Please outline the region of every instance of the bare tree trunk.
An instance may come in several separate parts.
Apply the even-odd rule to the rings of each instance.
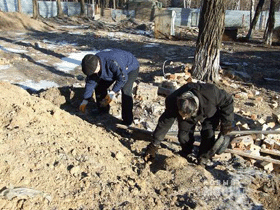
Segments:
[[[104,0],[100,0],[100,5],[101,3],[100,7],[101,5],[101,14],[99,15],[104,16],[104,12],[106,1]]]
[[[273,31],[275,24],[275,16],[276,4],[276,0],[271,0],[269,16],[267,23],[265,37],[264,36],[265,40],[265,44],[270,46],[272,45],[272,41]]]
[[[17,1],[18,11],[20,13],[22,13],[22,9],[21,0],[19,0]]]
[[[32,0],[33,6],[33,17],[34,19],[38,19],[39,15],[39,10],[38,1],[36,0]]]
[[[224,31],[225,19],[225,6],[227,1],[223,0],[214,0],[216,1],[208,0],[204,0],[200,16],[199,27],[199,32],[198,39],[196,45],[196,49],[192,74],[196,79],[202,80],[208,82],[218,82],[218,74],[220,67],[220,49],[222,40],[222,36]]]
[[[255,15],[252,22],[251,21],[250,28],[246,37],[248,39],[250,39],[252,32],[254,29],[258,20],[260,14],[265,1],[266,0],[259,0],[259,2],[256,9]]]
[[[80,8],[81,6],[80,16],[85,16],[85,1],[84,0],[80,0]]]
[[[59,17],[63,17],[64,13],[63,15],[63,12],[61,4],[61,0],[57,0],[57,16]]]
[[[240,10],[240,0],[237,0],[235,7],[235,10]]]
[[[191,0],[186,0],[186,8],[191,8]]]
[[[255,6],[255,0],[251,0],[251,4],[250,15],[250,24],[253,20],[254,14],[255,8],[254,10]]]

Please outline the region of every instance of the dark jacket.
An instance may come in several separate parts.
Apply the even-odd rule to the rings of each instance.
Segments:
[[[101,79],[107,81],[117,81],[114,85],[112,91],[117,92],[122,89],[122,88],[127,81],[129,72],[139,69],[139,63],[133,54],[129,52],[123,50],[117,49],[109,49],[100,52],[96,54],[100,60],[101,70],[97,76],[88,76],[86,79],[86,84],[84,96],[85,99],[92,97],[93,92],[96,87],[98,83]]]
[[[233,100],[232,96],[225,91],[216,87],[216,86],[212,84],[194,83],[189,83],[184,85],[174,92],[167,97],[165,102],[166,106],[165,112],[161,116],[159,119],[158,125],[154,133],[154,137],[157,138],[156,141],[160,141],[163,140],[168,131],[171,127],[177,117],[181,117],[178,111],[177,102],[177,97],[188,91],[192,92],[198,97],[199,101],[199,108],[196,116],[189,119],[187,121],[192,124],[196,124],[198,121],[203,122],[207,118],[213,117],[215,113],[219,110],[221,123],[232,123],[234,119],[234,115]]]

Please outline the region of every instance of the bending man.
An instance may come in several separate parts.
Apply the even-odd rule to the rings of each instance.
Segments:
[[[194,138],[194,131],[197,124],[200,121],[202,125],[201,136],[201,142],[198,155],[198,159],[199,161],[211,158],[215,154],[210,154],[209,152],[213,147],[215,143],[215,131],[219,124],[221,124],[221,135],[225,135],[231,131],[234,118],[233,101],[232,96],[225,91],[216,87],[214,84],[188,83],[177,90],[168,96],[165,101],[166,107],[165,112],[160,117],[156,128],[153,134],[154,141],[148,145],[145,155],[145,160],[147,161],[154,158],[161,142],[177,118],[178,122],[178,139],[182,148],[179,154],[185,157],[192,153]]]

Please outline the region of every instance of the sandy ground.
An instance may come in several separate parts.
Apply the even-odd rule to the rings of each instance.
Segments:
[[[116,47],[134,52],[141,64],[138,82],[152,83],[155,75],[162,75],[162,63],[167,59],[176,60],[179,64],[191,62],[194,54],[195,42],[191,33],[187,41],[155,40],[147,31],[144,35],[139,35],[137,28],[142,22],[113,22],[107,19],[96,21],[74,17],[61,19],[34,20],[27,16],[14,13],[0,13],[0,93],[0,209],[176,209],[279,209],[279,174],[269,173],[253,165],[248,161],[236,155],[230,161],[216,161],[213,165],[206,168],[189,163],[175,153],[180,149],[176,141],[164,141],[155,162],[151,164],[145,164],[141,157],[143,150],[149,143],[150,138],[141,136],[137,138],[125,130],[116,128],[119,104],[113,104],[113,115],[93,116],[89,113],[85,115],[78,112],[78,106],[82,98],[84,79],[79,64],[80,59],[74,57],[69,63],[75,64],[71,70],[67,71],[59,66],[63,60],[73,53]],[[230,67],[240,72],[247,73],[230,80],[224,75],[225,82],[219,85],[233,94],[240,93],[242,89],[258,91],[263,100],[245,99],[236,97],[236,108],[264,117],[271,116],[272,112],[278,112],[279,108],[271,109],[271,100],[279,100],[279,46],[265,47],[257,41],[257,36],[256,41],[248,44],[237,42],[226,42],[223,47],[221,61],[231,63]],[[144,113],[153,103],[136,101],[135,110],[142,110],[141,116],[154,127],[160,113]],[[251,119],[236,113],[242,122],[254,124]],[[37,92],[42,85],[55,87]],[[163,105],[164,97],[159,97],[155,103]],[[230,85],[233,81],[236,86]]]

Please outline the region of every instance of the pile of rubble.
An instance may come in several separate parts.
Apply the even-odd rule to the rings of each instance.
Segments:
[[[278,112],[272,112],[272,115],[266,117],[252,113],[251,111],[244,108],[235,107],[234,114],[241,116],[240,120],[236,119],[235,124],[235,130],[236,134],[231,143],[231,149],[228,149],[227,152],[221,155],[216,155],[215,159],[227,161],[233,156],[230,154],[237,154],[249,160],[253,165],[258,166],[264,169],[268,172],[280,172],[280,160],[280,114],[275,114]],[[149,84],[141,82],[136,86],[135,99],[136,97],[136,110],[137,106],[144,110],[144,112],[149,113],[158,118],[164,109],[164,103],[158,103],[158,97],[168,95],[183,85],[189,82],[198,82],[193,79],[190,72],[192,65],[187,63],[184,68],[180,67],[181,71],[176,73],[165,73],[163,70],[163,76],[154,76],[154,84]],[[259,91],[254,87],[248,89],[240,86],[230,79],[237,79],[229,75],[227,71],[227,77],[221,78],[222,84],[226,87],[230,87],[236,90],[233,95],[239,106],[241,101],[248,101],[244,103],[254,103],[247,100],[256,101],[256,103],[264,103],[264,97],[262,97]],[[140,128],[152,131],[155,127],[157,122],[154,120],[151,126],[146,125],[150,123],[148,118],[149,114],[145,114],[147,115],[138,117],[136,125]],[[267,105],[273,110],[278,109],[278,97],[274,95],[273,97],[268,97]],[[148,110],[157,110],[155,114]],[[145,125],[142,127],[140,122],[144,122]],[[158,106],[156,109],[151,107],[156,105]],[[173,131],[176,130],[176,126],[174,126]],[[157,103],[151,103],[152,101]],[[241,131],[239,135],[238,131]]]

